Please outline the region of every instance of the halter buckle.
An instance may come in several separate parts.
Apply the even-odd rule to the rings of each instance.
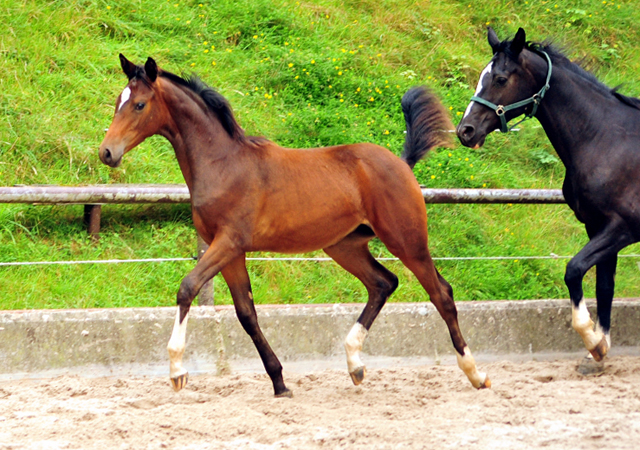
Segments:
[[[505,110],[503,105],[498,105],[495,111],[498,116],[501,116],[505,114]]]

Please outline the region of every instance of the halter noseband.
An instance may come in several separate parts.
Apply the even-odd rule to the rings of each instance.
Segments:
[[[497,105],[477,96],[473,96],[470,100],[481,104],[495,111],[501,122],[501,127],[500,131],[504,133],[512,130],[516,126],[525,120],[534,117],[538,107],[546,92],[550,87],[549,83],[552,73],[552,63],[549,56],[546,52],[542,51],[540,52],[546,57],[548,64],[548,71],[545,84],[540,90],[540,91],[529,98],[506,106],[501,105]],[[530,113],[525,115],[523,119],[510,128],[508,127],[505,113],[511,110],[530,104],[533,103],[532,109]]]

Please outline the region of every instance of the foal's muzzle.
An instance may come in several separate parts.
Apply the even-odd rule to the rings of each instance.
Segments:
[[[100,148],[99,153],[100,160],[105,164],[113,168],[118,167],[121,163],[124,152],[122,148],[107,146],[103,144]]]

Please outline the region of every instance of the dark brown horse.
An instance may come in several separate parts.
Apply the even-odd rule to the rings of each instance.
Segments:
[[[376,261],[368,250],[368,242],[376,236],[415,274],[448,326],[460,366],[475,388],[488,387],[490,383],[486,375],[479,372],[459,328],[451,286],[437,273],[427,247],[427,218],[421,191],[410,167],[431,148],[447,141],[442,130],[450,126],[447,114],[432,93],[420,88],[409,92],[403,102],[408,128],[404,161],[382,147],[371,144],[358,144],[315,149],[293,149],[283,148],[263,138],[247,137],[237,123],[226,99],[195,77],[185,79],[159,69],[151,57],[143,67],[135,65],[120,54],[122,68],[130,82],[117,99],[114,119],[100,148],[99,156],[105,164],[117,168],[124,154],[152,135],[159,134],[167,138],[173,147],[190,192],[194,224],[199,234],[210,246],[192,271],[183,279],[177,295],[178,311],[168,349],[170,357],[170,376],[174,389],[180,390],[187,383],[187,372],[182,365],[188,314],[192,301],[205,282],[221,272],[229,287],[239,320],[253,341],[272,381],[276,396],[291,396],[282,378],[282,366],[259,328],[245,260],[246,252],[261,251],[296,253],[322,249],[339,264],[363,282],[369,295],[365,309],[348,335],[345,344],[349,372],[356,385],[366,376],[359,354],[368,331],[387,299],[397,287],[397,277]]]
[[[590,240],[567,265],[565,279],[573,306],[573,326],[580,335],[594,359],[600,361],[610,349],[610,318],[618,251],[640,239],[640,100],[625,96],[601,83],[590,73],[571,61],[551,45],[527,43],[523,28],[519,29],[513,40],[500,41],[494,31],[489,27],[488,40],[494,55],[481,75],[475,95],[457,129],[458,137],[464,145],[476,148],[483,145],[487,134],[498,128],[508,132],[507,122],[521,114],[537,118],[566,168],[566,175],[563,185],[564,197],[578,219],[584,223]],[[596,265],[597,324],[595,329],[583,298],[582,282],[585,272]]]

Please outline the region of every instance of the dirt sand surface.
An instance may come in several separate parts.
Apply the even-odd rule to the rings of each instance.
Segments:
[[[268,376],[261,374],[193,376],[185,390],[174,394],[165,378],[86,378],[66,376],[51,379],[6,381],[0,382],[0,449],[305,449],[328,448],[371,449],[532,449],[640,449],[640,357],[619,356],[609,359],[604,375],[584,377],[575,372],[576,360],[519,363],[501,362],[480,365],[492,377],[493,389],[475,391],[455,366],[428,366],[372,370],[362,386],[353,386],[346,371],[329,370],[307,374],[285,373],[285,380],[294,393],[293,399],[274,399]]]

